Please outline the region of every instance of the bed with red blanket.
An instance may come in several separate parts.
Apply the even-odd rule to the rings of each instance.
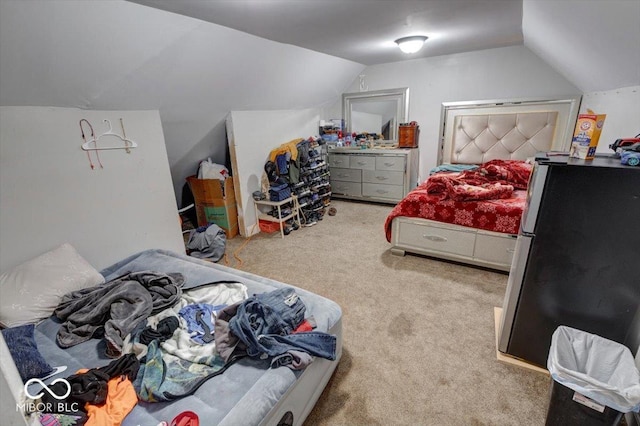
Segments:
[[[566,130],[570,128],[568,115],[547,104],[544,108],[495,107],[490,112],[483,106],[476,109],[452,105],[443,109],[443,140],[439,164],[441,168],[455,169],[455,173],[437,172],[407,194],[388,215],[384,227],[386,239],[391,243],[391,253],[398,255],[412,253],[505,271],[509,271],[521,218],[526,201],[526,190],[532,168],[526,161],[540,152],[563,150]]]
[[[387,241],[391,242],[393,219],[398,216],[415,217],[507,234],[517,234],[523,209],[526,201],[526,189],[532,166],[524,161],[510,160],[493,160],[481,165],[476,169],[455,173],[442,172],[434,174],[413,190],[399,203],[395,207],[386,219],[385,230]]]
[[[442,172],[434,174],[413,190],[395,206],[385,221],[385,233],[387,240],[393,244],[392,253],[402,255],[407,251],[508,271],[510,266],[512,254],[526,200],[526,190],[532,166],[528,162],[517,160],[491,160],[473,169],[456,173]]]

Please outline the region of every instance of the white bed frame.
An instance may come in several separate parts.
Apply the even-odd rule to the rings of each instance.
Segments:
[[[442,110],[440,151],[438,164],[478,164],[494,159],[525,160],[535,156],[538,152],[555,151],[566,151],[570,143],[580,103],[580,96],[554,100],[542,99],[444,103]],[[510,270],[517,235],[494,232],[418,218],[397,217],[392,221],[391,253],[404,257],[407,252],[505,271]]]

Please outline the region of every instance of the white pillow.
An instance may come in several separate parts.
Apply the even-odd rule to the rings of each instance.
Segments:
[[[104,282],[104,277],[79,255],[75,248],[66,242],[57,248],[41,255],[18,266],[0,276],[0,325],[7,327],[13,327],[37,322],[50,316],[58,305],[62,296],[69,292],[98,285]]]

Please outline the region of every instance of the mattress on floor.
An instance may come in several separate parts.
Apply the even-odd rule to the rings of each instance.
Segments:
[[[246,285],[249,295],[271,291],[284,286],[294,287],[306,305],[307,311],[306,316],[314,316],[318,331],[328,332],[337,336],[337,360],[331,361],[316,357],[311,365],[302,371],[294,371],[285,367],[270,369],[269,361],[244,358],[231,365],[224,373],[209,379],[192,395],[170,402],[154,403],[140,402],[126,418],[122,425],[156,425],[163,420],[169,422],[179,413],[186,410],[194,411],[201,418],[201,424],[214,425],[244,425],[277,424],[283,414],[289,411],[294,415],[294,424],[301,424],[313,407],[339,361],[342,347],[341,330],[341,309],[335,302],[292,285],[279,282],[219,265],[164,250],[148,250],[132,256],[102,271],[107,282],[126,273],[139,271],[174,272],[182,273],[186,280],[183,289],[218,280],[234,280]],[[60,349],[55,340],[60,323],[55,319],[50,317],[36,327],[36,340],[39,350],[51,366],[67,365],[69,371],[106,365],[113,360],[105,356],[105,344],[100,340],[94,339],[67,349]]]

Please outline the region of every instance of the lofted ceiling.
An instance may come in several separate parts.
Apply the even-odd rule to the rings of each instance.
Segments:
[[[274,41],[297,46],[367,65],[377,64],[522,44],[522,2],[515,0],[247,0],[221,1],[184,0],[130,0],[130,1],[224,26]],[[420,52],[408,55],[401,52],[394,43],[395,39],[414,35],[424,35],[430,37]]]
[[[436,135],[440,103],[448,101],[595,92],[640,85],[640,0],[143,0],[0,0],[0,106],[53,106],[105,110],[159,109],[176,193],[201,159],[211,156],[216,161],[226,158],[225,119],[229,111],[323,108],[327,118],[339,116],[339,95],[354,88],[359,75],[366,75],[372,89],[411,86],[416,119],[422,120],[427,135],[427,116]],[[392,40],[419,33],[430,37],[421,51],[411,55],[402,54]]]
[[[640,0],[306,0],[127,0],[140,4],[213,23],[270,40],[300,47],[369,66],[373,65],[523,44],[584,92],[588,92],[640,85]],[[422,50],[414,54],[403,54],[394,43],[395,39],[412,35],[424,35],[429,37]]]

